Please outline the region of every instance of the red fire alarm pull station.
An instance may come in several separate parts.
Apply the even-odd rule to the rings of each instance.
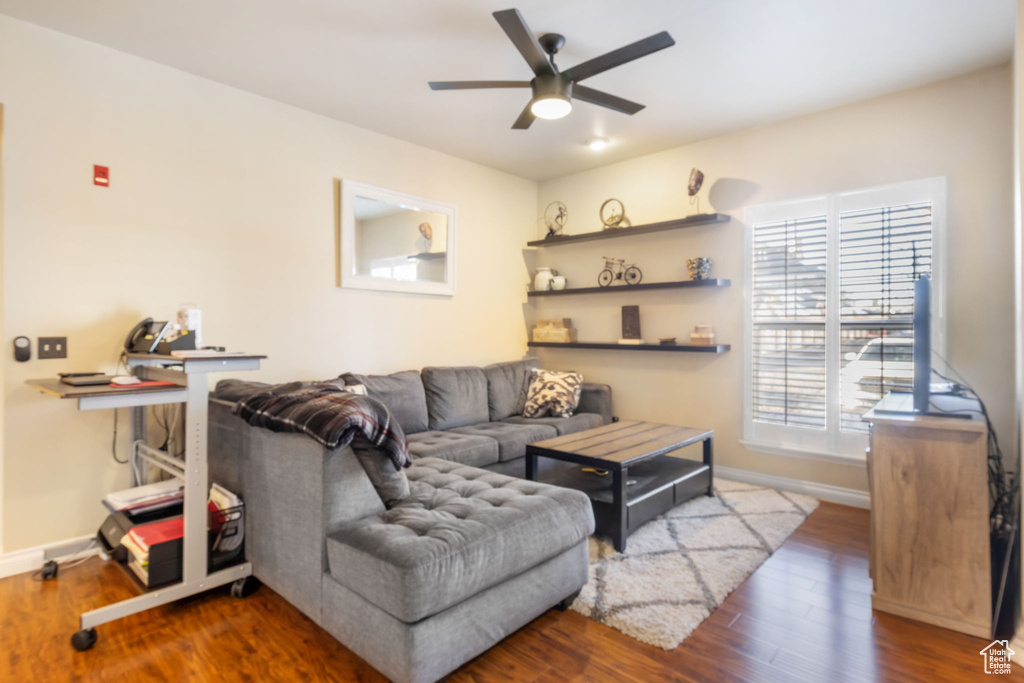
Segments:
[[[109,172],[109,168],[105,166],[94,165],[94,184],[99,186],[108,187],[110,183]]]

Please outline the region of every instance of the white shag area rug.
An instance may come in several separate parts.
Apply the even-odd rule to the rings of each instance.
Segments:
[[[715,497],[699,496],[650,521],[628,537],[626,551],[619,554],[603,536],[590,538],[590,578],[571,608],[636,639],[667,650],[676,649],[719,604],[784,542],[819,504],[813,497],[715,478]]]

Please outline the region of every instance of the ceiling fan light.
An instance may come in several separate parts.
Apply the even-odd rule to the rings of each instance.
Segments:
[[[539,118],[550,120],[562,118],[569,114],[572,108],[572,104],[568,98],[558,95],[548,95],[548,96],[536,99],[532,102],[530,110],[533,115]]]

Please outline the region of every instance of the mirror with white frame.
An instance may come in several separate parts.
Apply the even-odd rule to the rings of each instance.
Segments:
[[[341,287],[442,295],[454,295],[455,256],[454,251],[456,210],[454,206],[349,181],[341,181],[340,212],[340,283]]]

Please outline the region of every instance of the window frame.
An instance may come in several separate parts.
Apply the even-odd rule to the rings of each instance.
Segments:
[[[931,203],[932,215],[931,241],[932,265],[931,333],[933,351],[942,357],[946,355],[947,306],[946,285],[946,178],[936,177],[823,195],[808,198],[759,204],[747,207],[744,212],[744,353],[743,357],[744,387],[742,445],[754,451],[848,464],[864,464],[868,435],[841,431],[840,252],[840,215],[846,212],[927,201]],[[753,267],[754,225],[758,224],[822,216],[826,216],[826,428],[822,430],[753,421]]]

